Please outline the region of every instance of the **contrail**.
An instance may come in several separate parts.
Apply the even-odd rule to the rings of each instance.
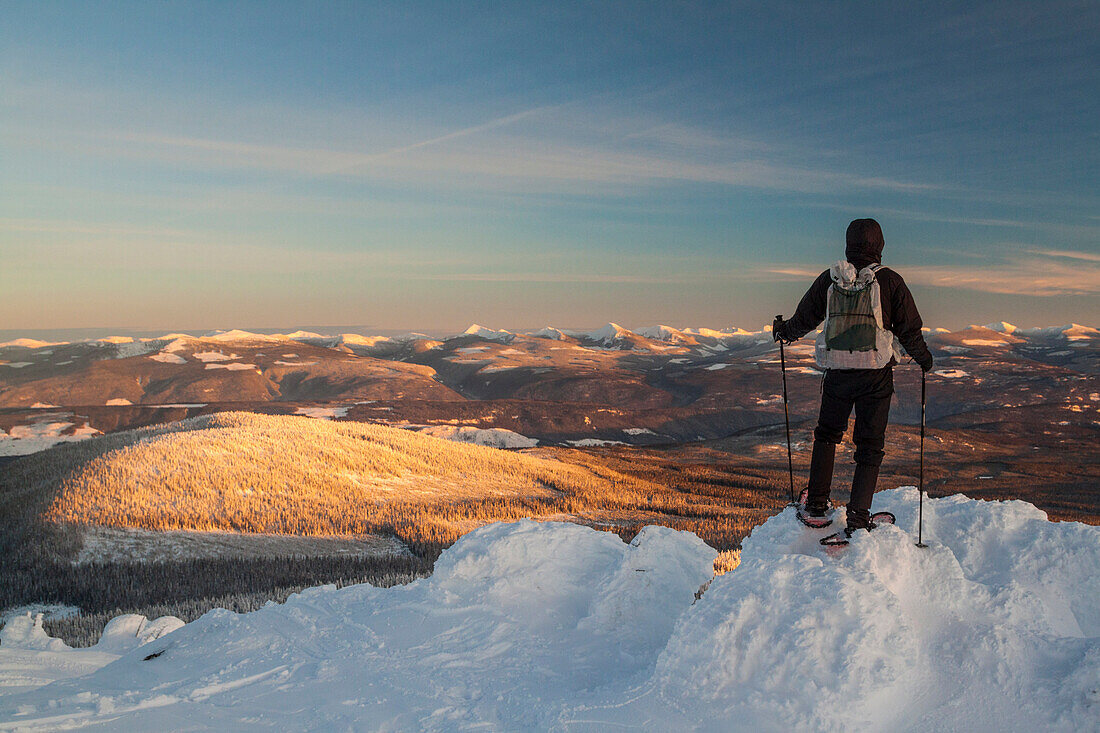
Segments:
[[[548,105],[534,108],[496,119],[429,139],[380,152],[359,157],[355,162],[322,171],[317,175],[324,175],[351,171],[377,160],[485,131],[505,126],[545,110],[550,109],[559,105]]]

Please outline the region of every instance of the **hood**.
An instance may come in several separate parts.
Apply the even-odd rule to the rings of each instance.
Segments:
[[[881,263],[881,257],[884,246],[884,238],[879,223],[873,219],[854,219],[847,228],[845,258],[859,270],[873,263]]]

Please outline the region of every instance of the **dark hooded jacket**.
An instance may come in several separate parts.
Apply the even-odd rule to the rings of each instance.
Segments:
[[[884,327],[896,335],[904,350],[926,371],[932,367],[932,357],[921,332],[923,324],[912,295],[900,274],[883,266],[875,274],[880,287],[881,307]],[[831,284],[830,271],[826,270],[819,275],[801,300],[793,317],[783,323],[778,335],[789,341],[799,339],[820,325],[826,316],[828,288]],[[874,219],[857,219],[849,225],[846,235],[846,258],[858,270],[874,263],[881,263],[884,240],[880,225]]]

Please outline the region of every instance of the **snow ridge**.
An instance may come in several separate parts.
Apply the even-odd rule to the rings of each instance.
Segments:
[[[275,727],[284,729],[549,730],[727,730],[820,730],[1017,730],[1074,731],[1095,729],[1100,702],[1100,575],[1100,528],[1070,522],[1050,523],[1043,512],[1024,502],[980,502],[960,495],[925,501],[925,550],[914,547],[918,491],[906,488],[878,493],[875,506],[896,512],[899,524],[856,535],[846,551],[827,551],[816,542],[821,533],[798,526],[789,508],[767,521],[744,542],[740,567],[713,580],[697,600],[697,590],[710,578],[715,552],[689,533],[648,526],[627,546],[616,535],[569,524],[524,522],[491,524],[469,533],[441,556],[431,577],[398,588],[317,587],[247,615],[218,610],[123,655],[90,675],[0,699],[0,719],[32,731],[99,724],[122,729],[168,729],[185,719],[193,727]],[[0,670],[10,655],[32,653],[7,639],[0,649]]]

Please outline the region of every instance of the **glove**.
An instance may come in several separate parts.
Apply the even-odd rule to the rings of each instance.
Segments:
[[[933,367],[933,357],[929,352],[926,356],[926,358],[918,362],[923,372],[926,373],[930,372]]]
[[[772,325],[773,339],[777,342],[781,341],[786,344],[793,343],[794,339],[790,338],[786,331],[786,322],[781,316],[777,316]]]

